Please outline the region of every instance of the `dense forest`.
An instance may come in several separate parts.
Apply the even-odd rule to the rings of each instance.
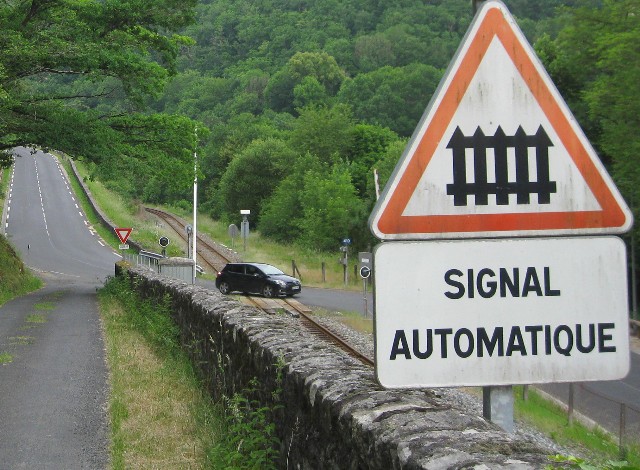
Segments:
[[[15,19],[29,14],[0,5],[0,23],[13,33],[0,39],[0,150],[21,143],[36,143],[61,149],[90,162],[92,175],[131,199],[189,207],[190,203],[194,151],[198,154],[202,209],[224,222],[238,222],[240,209],[250,209],[252,222],[265,236],[314,249],[335,250],[344,236],[353,239],[356,250],[374,244],[366,223],[376,197],[373,169],[384,185],[473,18],[472,0],[202,0],[196,5],[168,0],[127,2],[117,1],[74,3],[74,14],[56,8],[65,1],[41,0],[55,19],[72,25],[76,39],[61,31],[45,40],[49,51],[39,51],[37,23],[29,44]],[[640,0],[504,0],[625,195],[633,206],[639,176],[639,80]],[[67,55],[52,65],[44,55],[63,45]],[[44,13],[36,11],[33,19],[24,18],[26,29]],[[22,56],[32,60],[20,68],[16,65]],[[39,127],[28,132],[23,129],[35,120]],[[34,64],[38,72],[25,73]]]

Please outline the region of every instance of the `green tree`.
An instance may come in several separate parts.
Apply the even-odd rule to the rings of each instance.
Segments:
[[[308,152],[318,157],[322,163],[329,163],[335,161],[346,154],[352,143],[353,139],[352,129],[354,122],[349,108],[342,105],[331,107],[308,107],[302,110],[291,133],[291,147],[302,153]]]
[[[394,132],[389,129],[367,124],[358,124],[354,126],[352,133],[353,137],[352,144],[348,150],[347,157],[354,185],[357,189],[360,196],[364,198],[366,194],[367,182],[373,178],[372,168],[376,162],[382,158],[391,143],[400,139]]]
[[[407,141],[397,140],[390,143],[386,150],[379,160],[372,166],[372,170],[375,169],[378,176],[378,183],[380,192],[383,191],[405,148],[407,144]],[[375,201],[376,199],[375,181],[372,179],[367,180],[367,193],[371,201]]]
[[[320,250],[334,250],[339,246],[341,238],[353,236],[359,226],[363,226],[366,220],[364,203],[357,195],[356,190],[351,181],[351,174],[344,165],[334,165],[330,172],[322,172],[310,171],[306,173],[304,180],[304,189],[301,196],[302,208],[304,217],[300,222],[301,233],[300,242],[304,247]]]
[[[538,42],[537,47],[554,80],[603,160],[610,168],[615,181],[632,205],[636,205],[640,198],[640,137],[637,131],[640,126],[640,103],[637,98],[640,91],[640,83],[637,78],[640,55],[638,48],[640,41],[640,0],[603,0],[594,6],[584,5],[571,11],[572,20],[553,43],[547,38]]]
[[[240,210],[247,209],[251,210],[252,217],[259,221],[263,204],[269,197],[284,176],[284,169],[294,161],[295,154],[284,141],[273,139],[262,140],[258,139],[249,144],[240,154],[231,161],[220,181],[219,189],[216,193],[217,204],[219,204],[219,212],[226,220],[230,220],[238,215]]]
[[[301,86],[304,88],[298,88],[298,96],[301,96],[303,89],[308,89],[313,86],[313,95],[319,95],[334,96],[337,92],[346,75],[334,58],[325,52],[298,52],[291,57],[285,66],[272,77],[265,90],[266,98],[274,110],[293,112],[295,108],[295,88]],[[309,82],[308,78],[315,79]]]
[[[216,199],[221,179],[231,161],[245,149],[253,140],[284,139],[288,134],[288,129],[291,125],[292,116],[286,114],[266,113],[260,116],[256,116],[250,113],[242,113],[225,120],[220,119],[209,124],[211,131],[211,135],[199,153],[204,180],[202,185],[203,201],[203,209],[212,211],[213,216],[221,216],[221,206]]]
[[[388,128],[403,136],[409,136],[415,128],[442,76],[442,71],[430,66],[421,64],[412,64],[405,67],[383,67],[372,72],[361,74],[345,82],[338,96],[339,101],[352,107],[356,118],[365,122]]]
[[[327,105],[329,100],[326,89],[315,77],[309,76],[303,78],[301,82],[293,88],[293,104],[296,109],[312,106],[318,106]]]
[[[141,138],[148,131],[154,133],[152,126],[170,124],[165,130],[166,138],[174,127],[168,119],[154,120],[138,112],[148,97],[158,95],[169,76],[175,73],[176,57],[181,47],[191,43],[187,37],[172,34],[192,22],[195,0],[159,0],[150,5],[146,2],[106,1],[30,0],[25,2],[3,2],[0,8],[0,149],[8,149],[17,145],[38,144],[97,159],[111,152],[125,150],[138,146],[155,150],[156,140]],[[176,138],[187,146],[193,146],[193,139]],[[94,106],[98,98],[101,106]]]
[[[269,199],[265,201],[259,222],[259,227],[262,234],[279,242],[288,243],[295,242],[301,235],[301,228],[304,218],[302,199],[302,194],[304,190],[305,175],[310,172],[318,173],[322,172],[323,167],[319,160],[316,156],[308,153],[297,158],[292,166],[292,170],[279,184]]]

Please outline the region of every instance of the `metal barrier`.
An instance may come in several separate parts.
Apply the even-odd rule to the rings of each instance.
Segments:
[[[629,445],[640,446],[640,409],[630,404],[615,399],[603,392],[595,389],[595,385],[588,383],[569,384],[568,418],[571,423],[573,419],[573,411],[577,409],[582,415],[589,416],[602,424],[603,428],[616,435],[617,433],[621,455],[625,453]],[[597,408],[597,416],[593,416],[594,407]],[[624,387],[623,382],[620,386]]]
[[[163,258],[162,256],[151,252],[147,252],[142,250],[139,254],[127,253],[123,253],[123,258],[130,263],[139,266],[145,267],[150,270],[157,273],[159,272],[159,260]]]

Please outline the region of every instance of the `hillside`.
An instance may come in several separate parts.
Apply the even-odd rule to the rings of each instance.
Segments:
[[[177,59],[181,72],[171,81],[160,100],[152,105],[157,111],[181,114],[202,122],[211,133],[202,135],[199,149],[201,205],[214,217],[228,223],[239,223],[239,210],[250,209],[252,225],[276,241],[297,243],[312,249],[335,250],[344,237],[354,241],[354,249],[366,249],[375,243],[365,224],[375,200],[374,168],[383,186],[429,101],[471,21],[473,13],[470,0],[384,2],[376,0],[323,1],[318,0],[296,1],[204,0],[196,8],[196,22],[184,30],[196,42]],[[189,205],[192,168],[178,168],[171,172],[159,171],[147,181],[117,176],[116,167],[96,167],[95,175],[150,202]],[[507,2],[532,43],[545,34],[555,37],[567,18],[559,7],[573,5],[573,1],[512,0]]]
[[[53,70],[46,60],[41,75],[20,79],[20,87],[11,85],[26,106],[33,106],[32,92],[49,94],[65,103],[64,125],[53,121],[45,126],[50,145],[86,161],[90,179],[97,179],[129,200],[191,208],[195,158],[197,154],[200,209],[225,224],[241,222],[240,210],[251,210],[250,226],[275,241],[299,245],[312,250],[338,251],[341,240],[351,238],[353,251],[366,250],[376,243],[366,224],[376,198],[376,180],[382,189],[473,18],[472,0],[286,0],[201,0],[178,6],[168,1],[160,2],[165,13],[129,17],[143,29],[115,21],[134,51],[117,49],[112,58],[132,77],[111,76],[109,61],[98,64],[108,78],[87,77],[66,62]],[[638,96],[640,84],[637,78],[640,0],[504,0],[627,199],[638,200]],[[81,2],[78,28],[90,32],[95,19]],[[11,122],[17,116],[53,116],[52,114],[18,109],[4,121]],[[90,35],[90,44],[100,49],[105,34]],[[7,84],[22,76],[19,68],[9,71]],[[154,81],[142,78],[147,67],[157,70]],[[41,136],[16,134],[27,142],[41,142]],[[0,58],[0,68],[21,63]],[[54,131],[73,128],[73,139]],[[48,27],[52,22],[45,17],[38,20]],[[105,19],[118,13],[107,9]],[[130,67],[131,57],[142,64]],[[77,44],[70,51],[86,50]],[[17,39],[25,32],[16,30]]]

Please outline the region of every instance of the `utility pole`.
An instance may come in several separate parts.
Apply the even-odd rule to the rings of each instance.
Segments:
[[[197,173],[198,169],[197,160],[197,144],[198,140],[197,131],[197,125],[194,132],[195,136],[194,153],[194,173],[193,196],[193,224],[192,247],[192,254],[194,263],[193,272],[193,284],[195,284],[196,278],[197,254],[197,192],[198,182]]]

